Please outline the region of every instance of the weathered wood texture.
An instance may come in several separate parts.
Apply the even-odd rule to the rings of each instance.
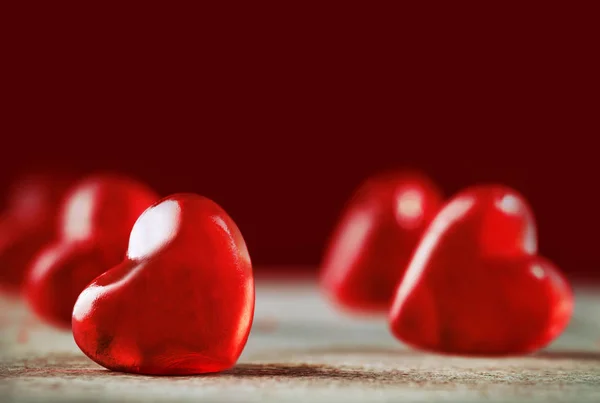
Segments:
[[[69,333],[58,332],[41,324],[17,301],[0,300],[0,402],[13,402],[286,402],[467,402],[533,401],[538,402],[600,402],[600,293],[580,288],[577,294],[576,314],[567,332],[545,351],[532,356],[500,359],[442,357],[409,350],[399,344],[389,333],[384,318],[352,318],[339,313],[326,303],[311,282],[289,281],[285,283],[262,282],[257,285],[257,306],[254,326],[247,346],[237,366],[226,373],[191,377],[146,377],[110,372],[93,363],[78,350]]]

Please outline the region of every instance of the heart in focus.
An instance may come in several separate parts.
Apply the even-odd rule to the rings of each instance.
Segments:
[[[532,352],[547,345],[563,331],[569,322],[573,308],[572,290],[559,270],[549,261],[537,255],[537,237],[534,219],[530,208],[521,195],[511,189],[500,186],[480,186],[465,190],[448,202],[428,227],[418,247],[402,282],[398,288],[390,313],[390,324],[393,334],[401,341],[414,347],[433,352],[462,355],[512,355]]]
[[[177,194],[164,199],[144,212],[133,227],[125,260],[93,281],[80,295],[73,311],[72,328],[75,341],[84,353],[97,363],[111,370],[135,373],[161,375],[194,374],[222,371],[233,366],[239,357],[247,341],[254,315],[254,283],[251,262],[244,240],[236,225],[223,209],[209,199],[193,194]]]
[[[80,292],[96,277],[120,262],[124,258],[127,247],[129,234],[136,220],[143,211],[159,199],[156,193],[143,184],[125,177],[109,175],[96,175],[84,179],[75,185],[68,193],[64,201],[58,233],[58,237],[41,250],[32,263],[26,278],[24,292],[29,305],[36,314],[47,322],[62,328],[70,328],[73,307]]]
[[[410,172],[392,172],[378,175],[369,179],[359,187],[350,201],[329,243],[323,262],[321,276],[321,286],[325,293],[342,308],[355,312],[387,312],[398,283],[401,279],[407,267],[413,252],[423,232],[442,204],[441,193],[431,181],[423,175]]]

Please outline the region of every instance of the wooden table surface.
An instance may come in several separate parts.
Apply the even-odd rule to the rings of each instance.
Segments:
[[[200,376],[172,377],[137,376],[112,372],[98,366],[79,351],[68,332],[59,332],[39,323],[19,301],[0,299],[0,402],[287,402],[482,402],[521,401],[544,402],[600,402],[600,292],[579,287],[576,293],[576,312],[567,331],[547,349],[532,356],[498,359],[443,357],[421,353],[405,348],[392,337],[383,318],[355,318],[340,314],[323,299],[312,281],[295,279],[284,281],[257,281],[257,303],[254,325],[246,348],[236,367],[224,373]]]

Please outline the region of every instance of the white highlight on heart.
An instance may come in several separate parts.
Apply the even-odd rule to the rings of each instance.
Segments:
[[[507,214],[516,215],[520,214],[526,219],[527,225],[524,231],[523,246],[524,251],[530,254],[537,254],[537,233],[534,218],[527,207],[518,197],[513,194],[505,194],[500,200],[495,203],[496,207]]]
[[[95,286],[89,286],[81,292],[74,306],[73,313],[73,318],[79,321],[83,320],[92,310],[95,303],[102,291],[103,287]]]
[[[543,279],[545,276],[545,272],[543,268],[538,264],[536,264],[532,266],[530,270],[531,272],[534,276],[535,277],[539,279]]]
[[[230,241],[230,247],[232,251],[236,251],[239,258],[243,260],[247,264],[251,264],[251,260],[246,244],[239,231],[233,230],[228,225],[223,218],[217,215],[213,215],[215,216],[211,216],[212,221],[224,231],[227,235]]]
[[[532,218],[528,220],[528,225],[525,231],[524,239],[524,243],[523,247],[526,252],[533,255],[537,253],[537,246],[538,248],[537,239],[536,228]]]
[[[423,204],[424,202],[422,193],[415,189],[405,189],[398,194],[396,202],[396,219],[402,226],[409,227],[415,227],[420,223],[424,213],[424,208]]]
[[[391,316],[396,316],[408,296],[412,290],[417,284],[433,248],[437,245],[439,239],[448,228],[454,223],[462,218],[474,204],[474,199],[470,198],[462,197],[451,202],[439,213],[430,225],[419,245],[411,261],[395,297],[391,312]]]
[[[181,208],[178,202],[174,200],[166,200],[161,203],[147,209],[138,219],[134,225],[130,235],[127,256],[131,259],[140,259],[155,253],[171,241],[176,235],[179,229],[181,218]]]
[[[350,217],[344,227],[339,230],[340,238],[337,244],[331,252],[329,260],[325,265],[329,266],[335,263],[335,267],[329,267],[325,272],[331,282],[336,283],[342,282],[346,274],[347,269],[356,259],[361,250],[364,240],[373,229],[373,222],[372,213],[366,210],[354,212],[352,217]]]
[[[516,214],[520,212],[522,207],[520,202],[516,196],[510,194],[506,194],[496,203],[497,207],[508,214]]]
[[[104,286],[93,284],[87,287],[79,296],[74,306],[73,313],[73,318],[76,320],[81,321],[93,311],[94,306],[99,299],[113,290],[117,290],[121,288],[135,276],[145,265],[145,263],[140,263],[119,280],[114,283]]]
[[[29,272],[29,280],[33,282],[37,282],[48,270],[52,266],[54,265],[64,252],[70,245],[66,243],[61,243],[60,245],[54,246],[39,253],[35,259],[34,259]]]
[[[92,183],[84,186],[77,190],[69,200],[63,212],[64,229],[63,236],[67,239],[73,240],[80,239],[85,239],[91,235],[93,214],[95,208],[96,194],[98,191],[98,184]]]

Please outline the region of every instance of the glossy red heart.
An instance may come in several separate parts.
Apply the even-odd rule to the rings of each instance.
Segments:
[[[72,183],[72,179],[66,175],[58,174],[43,174],[39,173],[25,175],[16,180],[9,191],[7,206],[0,219],[0,290],[15,295],[20,293],[29,265],[39,250],[54,238],[56,234],[60,206],[68,188]]]
[[[125,257],[129,234],[136,220],[143,211],[159,199],[158,195],[146,186],[129,178],[110,175],[96,175],[87,178],[76,184],[66,196],[62,211],[58,237],[41,250],[31,264],[24,289],[27,300],[33,311],[41,318],[54,325],[70,329],[73,306],[80,292],[96,277],[120,262]]]
[[[404,278],[397,291],[390,314],[390,325],[394,335],[408,345],[434,352],[465,355],[510,355],[532,352],[547,345],[561,333],[568,324],[573,308],[573,296],[568,282],[554,265],[537,254],[537,237],[533,214],[523,197],[513,190],[502,186],[479,186],[463,191],[446,204],[427,229],[412,259]]]
[[[193,194],[178,194],[166,198],[147,210],[137,221],[131,233],[127,257],[123,262],[96,279],[81,293],[73,310],[73,334],[76,342],[83,352],[100,365],[112,370],[155,375],[194,374],[222,371],[233,366],[239,357],[247,341],[254,315],[254,283],[251,262],[244,240],[236,225],[223,209],[209,199]]]
[[[359,187],[348,204],[329,243],[322,265],[321,280],[322,288],[329,297],[342,308],[356,312],[388,312],[397,284],[403,275],[416,245],[429,222],[437,212],[442,203],[441,193],[431,181],[423,175],[410,172],[392,172],[378,175],[369,179]]]

